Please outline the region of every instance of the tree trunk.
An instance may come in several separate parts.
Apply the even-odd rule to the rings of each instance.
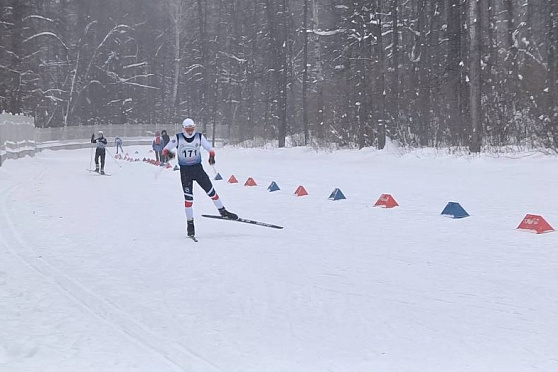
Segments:
[[[377,131],[377,148],[381,150],[385,147],[386,139],[385,123],[386,99],[385,69],[383,37],[382,8],[382,0],[377,0],[376,16],[378,20],[378,26],[376,29],[377,48],[376,49],[379,71],[377,81],[377,96],[379,96],[377,107],[378,105]]]
[[[273,68],[272,80],[275,86],[275,91],[273,95],[277,100],[276,111],[278,128],[277,132],[278,146],[285,147],[286,143],[287,121],[287,85],[288,81],[287,58],[287,45],[288,41],[287,24],[287,9],[286,0],[281,0],[275,9],[272,0],[267,0],[266,9],[267,12],[273,60],[272,64]]]
[[[548,90],[548,107],[547,122],[545,126],[547,130],[546,132],[551,134],[552,138],[552,146],[554,149],[558,149],[558,2],[552,0],[549,5],[549,14],[547,31],[548,45],[548,66],[546,82],[546,90]]]
[[[303,68],[302,91],[302,99],[303,121],[304,141],[304,145],[308,144],[309,137],[308,120],[307,94],[308,82],[308,26],[307,22],[308,14],[308,0],[304,0],[303,11],[303,24],[302,29],[303,33]]]
[[[178,108],[179,104],[178,99],[179,85],[180,81],[181,63],[180,55],[181,49],[181,40],[183,5],[182,0],[173,0],[171,8],[171,18],[173,23],[174,37],[174,73],[171,100],[171,108],[172,112],[171,119],[175,121],[178,117]]]
[[[287,120],[288,74],[287,58],[288,54],[288,49],[287,45],[288,41],[287,18],[287,7],[286,0],[282,0],[282,7],[281,22],[280,24],[282,37],[281,38],[282,44],[277,46],[280,48],[280,57],[281,59],[279,79],[279,118],[278,145],[280,148],[286,146],[287,124]]]
[[[24,5],[18,0],[13,0],[12,3],[11,32],[11,40],[9,47],[10,56],[7,70],[10,76],[9,83],[9,89],[7,90],[8,102],[8,112],[15,114],[22,113],[22,76],[20,55],[21,57],[23,55],[22,44],[23,37],[22,33],[23,29],[22,24],[22,20],[24,12]]]
[[[448,53],[447,57],[449,81],[449,89],[450,93],[447,101],[449,108],[449,127],[452,141],[456,144],[462,144],[464,133],[469,131],[467,130],[464,115],[465,100],[464,81],[462,74],[462,64],[464,63],[463,48],[462,44],[464,37],[462,30],[463,17],[461,7],[461,0],[450,0],[448,11]]]
[[[393,64],[392,93],[393,101],[391,109],[392,114],[396,122],[396,126],[399,120],[400,110],[399,105],[401,84],[400,80],[399,59],[400,51],[399,42],[400,38],[399,19],[399,8],[398,0],[392,0],[392,6],[391,10],[392,14],[392,25],[393,29],[392,40],[392,56]]]
[[[207,10],[207,0],[197,0],[199,36],[199,40],[198,44],[200,52],[200,62],[202,69],[203,80],[201,82],[201,88],[200,107],[196,110],[199,114],[200,120],[202,123],[202,131],[206,132],[207,128],[208,108],[208,89],[210,82],[209,66],[208,59]]]
[[[317,99],[316,100],[316,118],[314,131],[320,139],[326,137],[325,124],[324,88],[325,80],[322,64],[322,49],[319,37],[313,33],[314,50],[315,66]],[[312,23],[311,21],[312,30],[315,30],[320,25],[319,8],[316,0],[312,0]]]
[[[469,150],[474,153],[479,153],[481,149],[482,137],[482,123],[481,100],[481,47],[480,12],[479,0],[469,0],[469,30],[470,36],[469,74],[470,100],[469,109],[471,124],[471,129],[469,146]]]

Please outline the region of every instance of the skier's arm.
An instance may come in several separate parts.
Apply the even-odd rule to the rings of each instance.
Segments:
[[[97,142],[95,138],[95,136],[96,135],[92,134],[91,139],[91,143],[96,143]]]
[[[212,146],[209,142],[202,133],[201,138],[201,146],[209,152],[211,153],[212,151],[214,154],[214,150]]]
[[[177,147],[177,138],[175,137],[171,140],[170,140],[164,148],[163,151],[171,151],[172,149]]]
[[[215,152],[213,148],[203,134],[201,136],[201,146],[209,152],[209,160],[208,160],[210,165],[214,165],[215,163]]]
[[[106,145],[107,143],[107,140],[104,136],[102,139],[100,139],[98,140]]]
[[[169,141],[167,145],[163,148],[163,155],[170,157],[168,158],[173,158],[175,154],[174,153],[172,150],[172,149],[177,147],[178,146],[177,137],[176,135],[174,138]]]

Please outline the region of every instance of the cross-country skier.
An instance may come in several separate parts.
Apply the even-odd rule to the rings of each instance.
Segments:
[[[104,169],[106,152],[105,148],[107,144],[107,140],[104,136],[102,131],[98,131],[98,138],[95,138],[95,134],[92,134],[91,143],[96,143],[97,145],[95,156],[95,163],[96,167],[95,172],[99,172],[99,158],[100,160],[100,174],[105,175]]]
[[[196,127],[193,119],[187,118],[182,123],[182,132],[176,134],[165,147],[162,154],[170,158],[174,157],[174,148],[178,156],[178,163],[180,167],[181,181],[183,189],[185,201],[185,210],[187,221],[187,230],[188,236],[195,237],[193,206],[193,181],[195,180],[213,201],[219,212],[222,217],[234,220],[238,219],[237,215],[226,210],[202,165],[201,149],[202,147],[209,152],[209,165],[215,164],[215,151],[202,133],[196,132]]]
[[[120,152],[123,153],[122,142],[123,142],[121,138],[117,136],[118,137],[115,137],[116,154],[118,154],[120,148]]]
[[[160,162],[161,160],[162,162],[162,152],[165,145],[162,137],[159,131],[156,131],[155,136],[155,137],[152,142],[152,148],[155,153],[156,157],[156,161]]]
[[[163,140],[163,146],[165,146],[170,142],[170,138],[166,130],[162,130],[161,133],[161,137]],[[161,160],[162,162],[167,163],[169,159],[165,156],[163,156]]]

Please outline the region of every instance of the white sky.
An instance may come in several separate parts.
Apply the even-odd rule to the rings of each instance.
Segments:
[[[483,155],[475,158],[449,156],[429,150],[400,153],[395,149],[379,152],[372,149],[317,152],[307,148],[275,149],[217,149],[216,168],[226,180],[213,182],[227,208],[243,217],[285,226],[283,230],[200,218],[201,214],[215,214],[216,210],[200,188],[195,189],[197,243],[186,238],[184,209],[178,173],[143,163],[116,162],[107,157],[108,178],[89,173],[91,150],[45,151],[32,158],[6,161],[0,169],[0,372],[233,371],[276,372],[348,371],[354,372],[558,371],[558,233],[530,234],[515,229],[527,213],[541,214],[555,228],[558,224],[558,158],[534,154],[516,154],[515,158]],[[472,217],[458,220],[439,216],[448,201],[458,201]],[[401,206],[390,210],[371,207],[382,193],[391,193]],[[326,198],[338,187],[348,199],[334,202]],[[125,149],[141,158],[147,155],[148,146]],[[302,184],[310,195],[298,198],[292,194]],[[272,193],[265,189],[274,180],[282,190]],[[254,177],[258,187],[242,186],[248,177]],[[241,183],[233,185],[225,182],[233,173]]]

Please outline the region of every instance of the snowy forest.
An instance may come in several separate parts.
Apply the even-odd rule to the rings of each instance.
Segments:
[[[143,0],[0,0],[0,111],[34,116],[36,126],[42,128],[113,123],[179,123],[186,115],[195,119],[203,131],[209,130],[235,142],[256,138],[278,141],[279,148],[285,146],[286,138],[296,138],[299,145],[326,142],[383,149],[387,137],[409,146],[462,146],[475,153],[493,146],[524,145],[557,150],[558,139],[558,0]]]

